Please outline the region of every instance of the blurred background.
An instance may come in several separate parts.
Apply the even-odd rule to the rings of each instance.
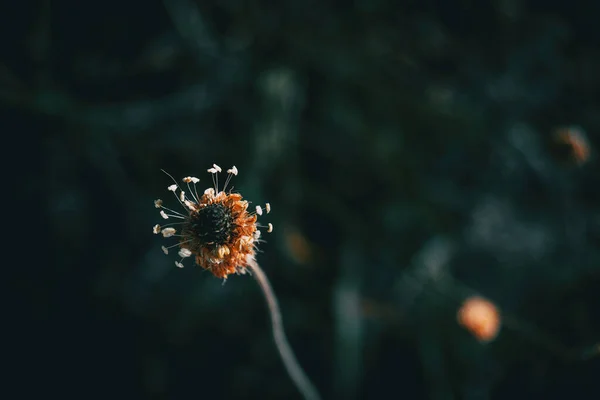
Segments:
[[[17,289],[33,292],[23,315],[32,315],[31,328],[20,332],[26,352],[13,367],[27,374],[22,390],[71,398],[186,399],[299,399],[273,344],[266,306],[256,283],[250,276],[234,276],[224,283],[190,264],[181,270],[159,249],[164,242],[150,230],[160,220],[153,199],[173,200],[165,188],[172,183],[161,168],[179,178],[192,174],[210,187],[209,166],[238,167],[234,188],[255,204],[271,203],[272,212],[260,220],[275,226],[257,255],[279,298],[287,333],[300,362],[325,399],[599,399],[600,303],[600,172],[597,151],[600,144],[600,2],[590,1],[492,0],[217,1],[173,0],[78,2],[41,0],[5,3],[0,14],[0,113],[9,177],[17,170],[19,206],[5,209],[7,216],[27,216],[14,226],[23,250],[16,253],[24,279]]]

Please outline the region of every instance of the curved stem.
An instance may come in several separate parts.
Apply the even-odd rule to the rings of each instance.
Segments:
[[[276,346],[280,354],[285,367],[290,377],[302,395],[307,400],[320,400],[319,394],[299,364],[287,340],[284,329],[281,314],[276,296],[265,273],[255,260],[252,257],[248,262],[248,266],[254,277],[258,283],[263,293],[269,309],[272,325],[272,330]]]

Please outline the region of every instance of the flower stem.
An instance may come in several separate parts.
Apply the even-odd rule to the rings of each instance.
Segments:
[[[274,339],[276,346],[288,373],[293,382],[302,395],[307,400],[320,400],[320,395],[309,379],[299,364],[290,346],[285,334],[280,310],[277,299],[266,275],[262,269],[254,259],[250,258],[248,262],[248,266],[253,275],[260,287],[267,303],[270,314]]]

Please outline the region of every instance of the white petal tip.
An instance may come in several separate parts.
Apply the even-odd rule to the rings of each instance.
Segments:
[[[163,237],[167,238],[173,236],[176,232],[177,231],[173,228],[166,228],[162,230],[162,233]]]
[[[178,253],[180,257],[185,258],[192,256],[190,255],[192,254],[190,250],[185,248],[181,248]]]

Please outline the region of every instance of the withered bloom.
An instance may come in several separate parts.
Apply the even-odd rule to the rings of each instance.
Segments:
[[[180,260],[175,261],[176,266],[183,268],[183,259],[193,256],[197,264],[217,277],[225,279],[232,274],[245,273],[249,260],[253,259],[260,236],[260,230],[256,220],[263,212],[263,208],[257,205],[252,213],[248,211],[249,204],[239,193],[226,192],[230,179],[239,172],[235,166],[227,171],[228,175],[222,191],[218,186],[218,175],[222,170],[217,164],[207,171],[212,174],[213,186],[205,190],[202,195],[198,194],[196,186],[200,179],[193,177],[186,177],[182,180],[186,185],[188,192],[184,191],[176,182],[167,188],[173,193],[185,212],[179,212],[164,206],[161,199],[155,200],[155,207],[161,209],[160,214],[163,219],[177,219],[181,221],[161,226],[157,224],[152,228],[155,234],[162,233],[163,237],[178,237],[178,243],[167,247],[162,246],[163,252],[168,255],[170,248],[178,247]],[[270,213],[270,206],[268,202],[264,208],[266,213]],[[272,223],[266,226],[268,232],[273,231]]]

